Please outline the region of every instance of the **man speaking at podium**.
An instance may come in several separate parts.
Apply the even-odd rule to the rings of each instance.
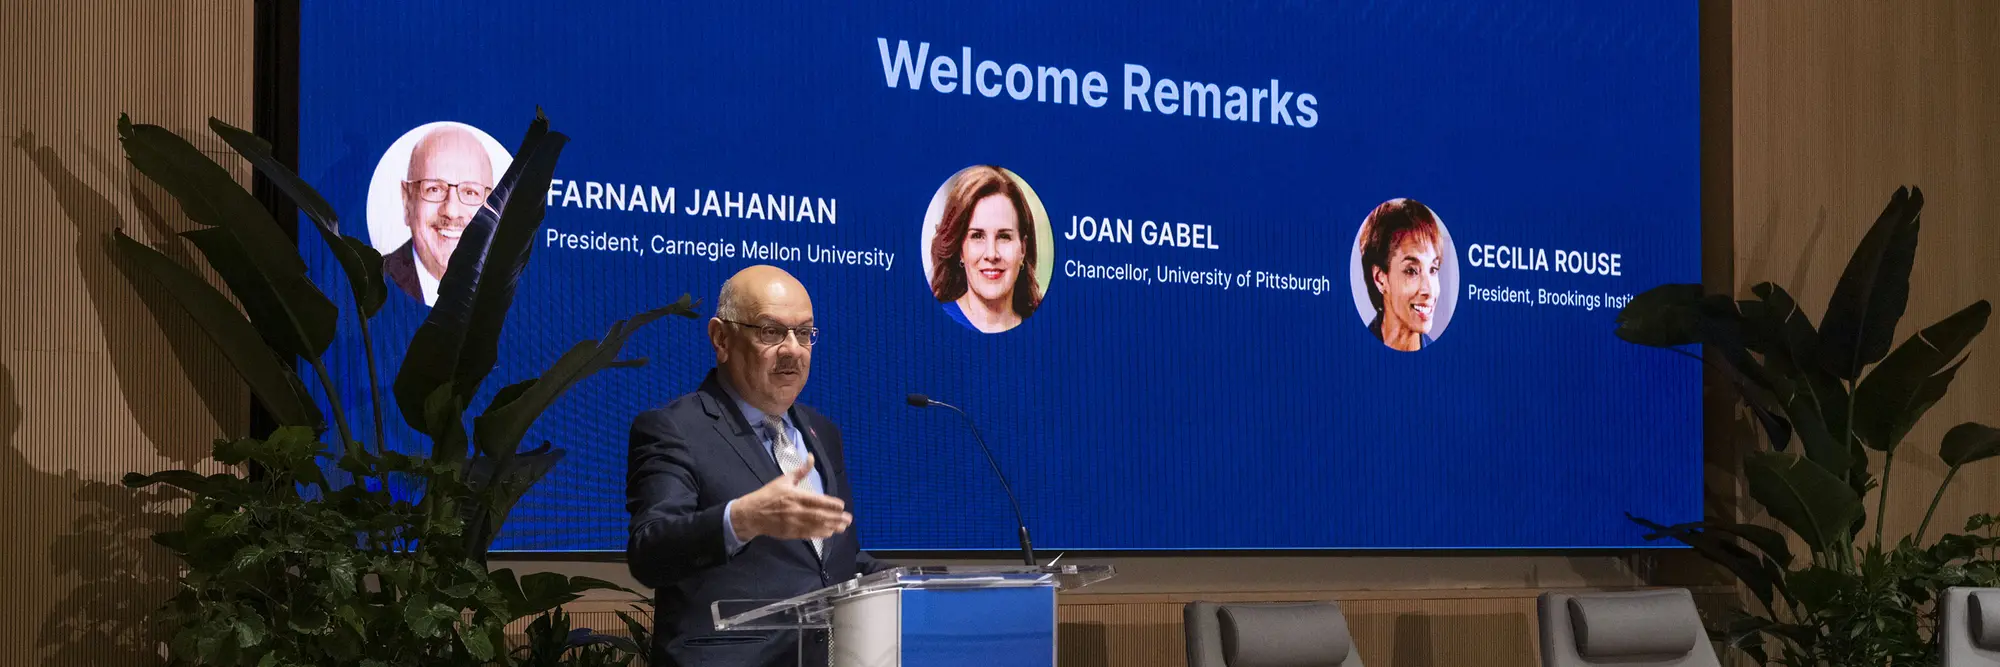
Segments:
[[[721,599],[784,599],[887,567],[861,551],[846,506],[850,502],[838,428],[816,411],[794,402],[807,381],[816,330],[810,296],[794,277],[773,266],[751,266],[726,281],[707,329],[717,363],[696,391],[636,417],[631,427],[628,458],[627,508],[632,517],[627,552],[629,570],[642,584],[656,589],[654,656],[659,665],[782,665],[826,663],[826,633],[811,631],[801,657],[796,634],[788,631],[714,631],[711,603]]]

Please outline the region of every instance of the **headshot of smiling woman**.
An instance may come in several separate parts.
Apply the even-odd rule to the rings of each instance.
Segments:
[[[1362,277],[1375,312],[1368,329],[1388,347],[1402,351],[1416,351],[1433,343],[1434,321],[1441,298],[1440,279],[1444,266],[1445,247],[1439,222],[1430,208],[1412,199],[1394,199],[1377,206],[1365,220],[1358,240]]]
[[[961,170],[944,186],[942,208],[928,247],[931,271],[930,282],[933,295],[951,317],[963,325],[985,333],[1005,332],[1019,325],[1040,306],[1043,290],[1037,279],[1037,225],[1022,187],[1011,174],[996,166],[982,165]]]

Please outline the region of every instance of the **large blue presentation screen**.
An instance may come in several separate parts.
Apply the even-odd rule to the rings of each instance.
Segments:
[[[819,335],[802,398],[841,428],[862,546],[883,551],[1012,549],[1013,515],[966,425],[947,411],[906,406],[913,391],[963,407],[983,430],[1042,549],[1162,550],[1646,547],[1627,513],[1672,524],[1701,516],[1699,364],[1615,338],[1615,313],[1633,295],[1657,284],[1699,280],[1697,19],[1695,3],[1516,0],[1277,3],[1201,1],[1074,3],[304,2],[300,36],[298,165],[359,235],[384,253],[391,302],[371,325],[384,369],[399,363],[468,217],[539,109],[570,139],[545,197],[548,209],[485,393],[536,374],[576,341],[600,337],[613,322],[689,293],[712,305],[725,278],[755,263],[781,266],[809,288]],[[529,434],[570,453],[516,508],[498,550],[622,551],[628,430],[635,416],[694,390],[715,362],[704,321],[671,319],[647,327],[625,350],[650,365],[607,370],[566,395]],[[368,369],[356,336],[328,356],[351,415],[366,422]],[[346,302],[345,280],[317,237],[302,240],[316,282]],[[425,446],[399,415],[387,415],[391,448]]]

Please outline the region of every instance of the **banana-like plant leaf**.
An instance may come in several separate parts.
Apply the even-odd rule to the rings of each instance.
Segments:
[[[1754,416],[1762,425],[1768,441],[1774,451],[1785,451],[1791,437],[1793,430],[1790,420],[1784,416],[1765,409],[1753,403],[1750,408]]]
[[[1791,375],[1795,365],[1789,342],[1784,331],[1784,322],[1788,314],[1761,300],[1745,299],[1734,302],[1741,317],[1740,328],[1746,350],[1762,355],[1773,372]]]
[[[651,614],[646,614],[649,618],[643,622],[627,611],[620,610],[614,612],[626,628],[628,635],[640,649],[633,652],[640,657],[640,663],[649,664],[657,661],[652,656],[651,647],[652,627]],[[638,607],[634,606],[632,611],[641,613]],[[652,596],[640,596],[641,598],[650,600]]]
[[[481,415],[482,418],[492,415],[495,407],[509,404],[518,399],[539,382],[542,378],[531,378],[502,388],[494,395]],[[507,447],[495,447],[490,450],[482,450],[490,455],[501,456],[518,449],[518,440]],[[562,364],[569,354],[567,353],[548,369],[544,369],[545,374]],[[591,345],[589,341],[577,343],[578,347]],[[480,423],[479,418],[475,418],[475,427]],[[484,442],[480,442],[481,447],[486,446]],[[575,352],[576,346],[570,351]]]
[[[485,508],[466,506],[461,508],[466,514],[466,551],[482,561],[514,506],[527,490],[544,477],[567,453],[563,450],[553,448],[546,442],[533,450],[504,457],[476,456],[469,461],[466,474],[467,483],[475,496],[488,499]]]
[[[1790,597],[1809,611],[1823,610],[1835,603],[1843,590],[1854,587],[1858,576],[1822,566],[1815,566],[1787,573],[1789,589],[1797,592]]]
[[[2000,429],[1973,422],[1967,422],[1954,427],[1945,435],[1940,448],[1940,457],[1953,468],[2000,455]]]
[[[1809,333],[1811,326],[1785,296],[1781,319],[1772,304],[1746,301],[1740,305],[1720,295],[1704,295],[1698,284],[1665,284],[1642,293],[1620,311],[1617,335],[1631,343],[1659,347],[1677,347],[1700,342],[1707,347],[1702,361],[1727,375],[1762,425],[1773,450],[1784,451],[1795,431],[1809,428],[1812,450],[1828,460],[1844,460],[1838,452],[1828,453],[1825,423],[1816,409],[1803,414],[1812,422],[1802,425],[1790,414],[1798,383],[1784,373],[1785,368],[1768,368],[1749,353],[1756,350],[1781,364],[1789,364],[1785,342],[1788,328],[1802,324]],[[1779,354],[1765,351],[1776,343]]]
[[[1706,349],[1709,355],[1700,359],[1704,364],[1719,371],[1728,378],[1746,404],[1762,425],[1773,450],[1785,451],[1795,429],[1788,415],[1787,400],[1780,397],[1794,393],[1787,380],[1772,374],[1743,348],[1711,343]]]
[[[527,605],[526,597],[516,574],[509,568],[501,568],[489,571],[488,578],[504,603],[506,612],[503,616],[506,621],[512,621],[533,612],[525,609]]]
[[[1766,637],[1777,623],[1767,618],[1750,615],[1739,610],[1732,609],[1733,616],[1719,627],[1710,630],[1710,639],[1747,654],[1759,666],[1768,664],[1768,657],[1765,651]]]
[[[1900,442],[1914,426],[1915,421],[1931,407],[1941,400],[1958,371],[1970,359],[1969,354],[1936,375],[1927,378],[1919,385],[1915,394],[1910,400],[1910,424],[1906,426],[1898,424],[1897,431],[1891,433],[1892,442]]]
[[[571,576],[570,581],[571,586],[580,592],[595,590],[614,591],[623,592],[641,598],[651,597],[637,591],[610,581],[584,576]]]
[[[1707,356],[1702,360],[1708,365],[1721,371],[1737,389],[1739,394],[1762,424],[1773,450],[1782,451],[1786,449],[1792,434],[1800,427],[1790,415],[1789,399],[1785,396],[1796,396],[1796,391],[1786,379],[1769,371],[1743,348],[1722,344],[1711,344],[1706,347]]]
[[[625,637],[595,633],[588,630],[582,630],[573,634],[568,645],[578,646],[606,645],[631,654],[637,654],[641,650],[634,640]]]
[[[1851,525],[1863,511],[1862,500],[1840,477],[1808,459],[1780,452],[1752,452],[1746,455],[1745,465],[1749,494],[1771,515],[1802,538],[1815,554],[1841,548]]]
[[[1653,531],[1644,538],[1650,540],[1670,538],[1689,546],[1704,558],[1730,571],[1769,609],[1773,609],[1774,590],[1782,591],[1782,570],[1772,561],[1752,553],[1736,543],[1703,529],[1711,524],[1703,522],[1666,526],[1627,514],[1629,519]]]
[[[1854,252],[1829,301],[1820,330],[1822,366],[1844,380],[1858,379],[1864,366],[1884,359],[1892,346],[1895,329],[1907,306],[1909,283],[1919,232],[1923,197],[1920,189],[1899,188]]]
[[[1704,345],[1703,361],[1721,367],[1739,388],[1744,399],[1751,404],[1773,412],[1783,412],[1788,399],[1795,391],[1790,378],[1768,367],[1753,355],[1754,326],[1736,301],[1722,295],[1708,295],[1697,305],[1694,326],[1696,340]]]
[[[1817,413],[1831,440],[1844,443],[1849,399],[1845,386],[1819,362],[1819,334],[1811,320],[1797,304],[1795,299],[1782,287],[1766,282],[1752,287],[1769,319],[1770,333],[1776,336],[1769,349],[1759,349],[1774,373],[1791,377],[1794,391],[1809,393],[1817,408]]]
[[[1742,350],[1712,346],[1707,349],[1715,357],[1722,359],[1721,363],[1710,363],[1715,367],[1721,369],[1739,391],[1742,398],[1753,406],[1778,413],[1785,413],[1788,401],[1783,397],[1792,394],[1791,387],[1780,377],[1773,375]]]
[[[1702,286],[1698,284],[1665,284],[1645,291],[1636,296],[1622,308],[1616,318],[1617,325],[1616,335],[1631,343],[1655,347],[1674,347],[1701,342],[1697,329],[1697,322],[1702,316],[1698,309],[1704,297]]]
[[[1704,525],[1705,529],[1732,534],[1755,546],[1766,556],[1770,558],[1781,568],[1789,567],[1793,560],[1788,539],[1781,533],[1768,527],[1752,524],[1724,522],[1714,522]]]
[[[425,402],[419,429],[432,437],[431,461],[436,462],[463,460],[468,454],[468,436],[463,423],[463,416],[466,406],[449,381],[435,388]]]
[[[440,284],[438,300],[409,343],[403,364],[393,384],[393,392],[407,419],[437,387],[451,382],[468,402],[497,360],[497,343],[522,270],[544,212],[544,194],[567,136],[547,130],[547,119],[538,112],[507,171],[465,229]],[[412,426],[422,430],[424,425],[411,418]]]
[[[204,279],[156,250],[119,232],[113,232],[114,246],[122,257],[154,283],[163,287],[216,345],[278,425],[303,426],[318,432],[325,430],[324,418],[295,372],[274,353],[251,323],[218,291]]]
[[[601,369],[618,362],[617,357],[627,340],[641,328],[655,320],[670,315],[695,317],[694,304],[690,296],[684,294],[678,301],[613,324],[601,340],[580,342],[567,351],[536,380],[512,385],[496,394],[491,404],[474,420],[473,439],[479,449],[492,457],[517,450],[530,425],[568,389]]]
[[[500,192],[499,217],[489,242],[474,246],[484,253],[481,269],[468,276],[478,284],[473,290],[471,309],[466,318],[468,330],[461,348],[453,378],[461,386],[477,386],[495,366],[498,358],[498,339],[511,305],[521,272],[525,269],[545,214],[546,192],[567,136],[548,131],[521,159],[527,163],[516,186],[523,188],[524,196],[514,197]],[[546,125],[538,110],[537,122]]]
[[[1847,482],[1857,497],[1864,497],[1875,488],[1876,483],[1870,472],[1868,450],[1858,439],[1849,439],[1850,467],[1847,477]],[[1866,518],[1865,514],[1856,518],[1851,534],[1858,534],[1865,524]]]
[[[363,318],[370,318],[379,311],[387,297],[386,283],[382,270],[383,258],[373,247],[352,237],[340,235],[336,213],[318,192],[272,154],[271,146],[261,138],[212,117],[209,121],[210,128],[260,172],[313,222],[319,234],[347,275],[356,304]]]
[[[1772,283],[1766,282],[1752,287],[1752,292],[1758,299],[1739,302],[1739,310],[1745,315],[1746,331],[1754,334],[1751,347],[1759,353],[1780,358],[1785,362],[1779,368],[1789,371],[1800,367],[1802,361],[1812,361],[1816,352],[1818,334],[1813,325],[1786,290]],[[1751,309],[1749,304],[1756,304],[1759,308]]]
[[[1795,391],[1810,392],[1829,437],[1835,442],[1852,442],[1848,433],[1849,423],[1849,391],[1844,383],[1810,361],[1811,357],[1807,357],[1807,364],[1812,369],[1807,372],[1806,380],[1795,387]]]
[[[1824,469],[1845,480],[1852,464],[1850,457],[1852,450],[1848,444],[1834,440],[1818,410],[1818,404],[1808,392],[1795,391],[1787,402],[1786,409],[1806,457]]]
[[[1893,451],[1927,410],[1941,398],[1955,370],[1945,370],[1984,328],[1991,313],[1990,304],[1982,299],[1912,336],[1884,359],[1859,383],[1854,396],[1856,406],[1855,423],[1856,435],[1872,448],[1881,451]]]
[[[266,342],[284,358],[317,357],[331,341],[339,312],[329,300],[302,300],[296,310],[288,308],[284,297],[259,272],[235,236],[224,228],[210,227],[188,231],[180,235],[196,246],[236,298]]]
[[[118,129],[127,158],[139,171],[174,196],[190,219],[205,226],[221,228],[236,238],[246,265],[254,268],[274,296],[272,305],[297,333],[297,350],[280,348],[280,352],[316,358],[332,343],[338,310],[306,275],[295,244],[286,236],[267,210],[221,166],[181,137],[157,125],[133,125],[128,118],[121,116]],[[285,338],[275,338],[272,342],[290,347]]]
[[[1741,650],[1759,665],[1766,665],[1770,663],[1765,644],[1764,638],[1768,637],[1799,648],[1801,652],[1809,652],[1817,639],[1818,628],[1795,623],[1779,623],[1767,618],[1751,616],[1739,610],[1727,610],[1726,622],[1720,627],[1721,632],[1711,632],[1711,638],[1721,640],[1731,647]]]
[[[518,606],[510,606],[510,613],[518,613],[517,618],[552,609],[580,598],[582,593],[593,588],[577,585],[573,578],[554,572],[537,572],[521,577],[519,581],[521,596]],[[586,577],[581,579],[593,581]]]

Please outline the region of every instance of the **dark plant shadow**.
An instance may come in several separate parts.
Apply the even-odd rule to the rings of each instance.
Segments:
[[[79,234],[73,255],[94,309],[121,392],[139,426],[160,456],[186,466],[207,457],[209,441],[217,434],[187,415],[205,413],[226,432],[241,431],[247,424],[248,397],[220,353],[170,297],[149,280],[137,279],[108,249],[110,232],[129,225],[115,204],[64,165],[56,150],[40,142],[32,132],[24,131],[13,144],[32,161],[38,173],[49,184],[62,211]],[[198,266],[169,220],[178,219],[178,209],[158,204],[172,201],[143,179],[127,180],[145,230],[127,229],[129,236],[156,239],[151,245],[187,266]],[[84,154],[100,166],[109,161],[85,148]],[[141,303],[150,317],[141,316],[132,302]],[[176,369],[162,370],[162,361],[178,364]],[[113,178],[133,178],[121,171]]]
[[[1068,665],[1106,665],[1109,660],[1106,625],[1101,622],[1063,622],[1058,625],[1057,637],[1059,664]]]
[[[74,487],[61,476],[41,472],[22,452],[16,438],[24,419],[24,411],[17,396],[13,370],[0,364],[0,480],[0,501],[4,501],[9,509],[3,518],[6,537],[24,545],[48,544],[63,531],[61,515],[63,509],[49,499],[66,497]],[[35,613],[62,595],[61,582],[56,581],[40,552],[30,548],[18,548],[0,552],[0,562],[5,565],[9,583],[5,594],[18,605],[10,608]],[[29,619],[9,617],[10,623],[0,627],[0,665],[43,665],[43,657],[33,645],[34,629]]]
[[[194,322],[151,280],[140,279],[108,250],[111,231],[121,229],[188,267],[202,266],[177,236],[177,226],[188,226],[171,198],[120,160],[83,146],[58,150],[24,130],[12,142],[48,186],[63,216],[78,235],[70,258],[52,258],[57,263],[73,261],[102,337],[123,404],[101,406],[131,415],[147,443],[89,443],[93,447],[148,447],[162,458],[182,467],[194,467],[205,458],[216,435],[241,432],[247,425],[248,397],[225,360]],[[22,539],[18,565],[11,569],[26,579],[27,607],[42,617],[14,619],[21,636],[0,655],[21,655],[21,664],[148,665],[162,662],[154,611],[174,592],[179,561],[149,539],[176,526],[178,511],[186,505],[176,492],[162,489],[136,490],[88,477],[74,469],[58,474],[37,467],[12,442],[22,414],[11,374],[0,373],[0,433],[11,446],[0,453],[8,482],[7,501],[21,523],[7,530],[10,539]],[[124,188],[132,201],[135,220],[106,194]],[[87,178],[66,164],[63,156],[81,155]],[[87,334],[88,327],[46,332],[47,337]],[[51,413],[72,409],[61,405],[37,409]],[[89,469],[91,477],[118,471]]]
[[[1537,665],[1536,617],[1531,606],[1523,612],[1497,613],[1456,613],[1448,608],[1451,603],[1440,600],[1442,605],[1421,604],[1417,609],[1398,602],[1392,609],[1370,612],[1361,605],[1345,607],[1353,648],[1363,664],[1373,667],[1457,667],[1464,665]]]
[[[0,474],[5,479],[4,500],[12,510],[5,535],[22,546],[9,555],[9,575],[19,579],[6,593],[42,615],[42,619],[10,618],[8,646],[0,646],[0,664],[103,665],[160,665],[158,637],[149,622],[153,611],[172,591],[178,571],[173,555],[149,541],[152,533],[172,526],[174,503],[161,492],[136,492],[119,485],[82,479],[77,473],[51,474],[36,468],[21,452],[17,436],[25,414],[11,369],[0,365]]]
[[[1416,613],[1405,613],[1396,616],[1394,622],[1394,658],[1388,662],[1390,667],[1430,667],[1435,664],[1432,645],[1432,622],[1430,616]]]
[[[1456,667],[1462,665],[1538,665],[1537,617],[1531,609],[1524,613],[1476,614],[1438,613],[1414,613],[1397,615],[1395,622],[1395,645],[1397,652],[1392,660],[1369,660],[1371,654],[1366,647],[1359,647],[1366,665],[1382,664],[1394,667]],[[1467,641],[1468,637],[1480,637],[1481,641]]]
[[[164,638],[152,618],[155,611],[174,593],[179,561],[170,551],[151,542],[152,535],[175,528],[177,517],[173,509],[184,504],[185,495],[163,487],[135,491],[120,484],[85,481],[72,496],[83,512],[73,520],[70,533],[57,536],[48,553],[56,575],[77,581],[75,586],[45,617],[36,643],[47,650],[50,664],[101,665],[140,665],[164,663],[160,653]]]
[[[1822,206],[1816,213],[1815,221],[1804,240],[1798,246],[1799,257],[1789,276],[1781,279],[1777,277],[1778,267],[1769,266],[1780,242],[1791,239],[1779,221],[1780,215],[1774,208],[1766,217],[1762,235],[1749,253],[1740,256],[1760,268],[1754,270],[1738,272],[1738,283],[1735,287],[1736,298],[1753,298],[1751,288],[1762,282],[1775,282],[1802,301],[1801,308],[1805,309],[1816,324],[1825,313],[1809,305],[1808,296],[1800,291],[1807,287],[1816,255],[1816,248],[1828,225],[1827,210]]]
[[[1815,249],[1828,225],[1827,210],[1822,206],[1817,213],[1815,223],[1803,243],[1799,246],[1801,254],[1797,265],[1790,278],[1790,282],[1784,285],[1789,289],[1802,289],[1807,283],[1814,260],[1817,255]],[[1814,314],[1814,321],[1818,323],[1825,313],[1821,312]]]
[[[1754,245],[1747,249],[1747,254],[1738,254],[1737,258],[1746,258],[1760,262],[1768,259],[1782,236],[1779,224],[1780,214],[1775,203],[1764,217],[1764,223],[1761,229],[1762,233]],[[1768,279],[1760,277],[1761,272],[1734,271],[1737,284],[1732,286],[1732,294],[1740,298],[1750,294],[1751,286]],[[1793,286],[1787,285],[1788,290]]]

